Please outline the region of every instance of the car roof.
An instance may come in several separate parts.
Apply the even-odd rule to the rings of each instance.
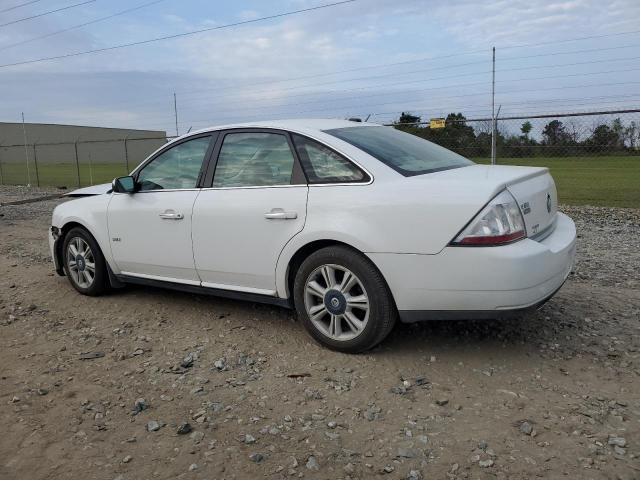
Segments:
[[[287,119],[285,120],[273,120],[248,122],[208,127],[191,133],[188,135],[232,128],[269,128],[280,129],[303,132],[308,131],[319,131],[337,128],[343,128],[367,126],[380,126],[379,124],[353,121],[341,119]]]

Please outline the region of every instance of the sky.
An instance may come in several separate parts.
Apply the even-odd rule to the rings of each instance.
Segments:
[[[163,130],[175,135],[174,91],[178,110],[178,134],[208,126],[254,120],[308,117],[336,118],[359,117],[382,123],[393,121],[405,110],[427,119],[461,111],[468,119],[491,116],[492,47],[496,48],[496,106],[501,105],[501,116],[632,108],[640,107],[640,0],[570,0],[564,1],[482,0],[361,0],[307,12],[142,45],[67,58],[12,66],[8,64],[96,49],[230,24],[326,4],[337,0],[216,0],[157,0],[155,4],[80,28],[68,29],[152,1],[148,0],[97,0],[75,7],[84,0],[39,0],[13,9],[28,0],[0,0],[0,121],[20,121],[22,111],[27,122],[36,122]],[[69,6],[74,7],[26,20],[21,19]]]

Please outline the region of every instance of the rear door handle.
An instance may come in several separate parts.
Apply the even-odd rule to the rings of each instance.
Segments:
[[[265,218],[270,220],[277,219],[281,219],[285,220],[290,219],[297,219],[297,212],[287,212],[279,208],[275,208],[270,211],[264,214]]]
[[[173,220],[181,220],[184,218],[184,214],[178,213],[172,210],[167,210],[164,212],[159,214],[159,215],[162,219]]]

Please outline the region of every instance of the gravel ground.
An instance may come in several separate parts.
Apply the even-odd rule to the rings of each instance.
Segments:
[[[0,425],[0,479],[148,479],[319,478],[323,479],[532,478],[640,479],[640,210],[565,206],[580,233],[576,268],[561,291],[539,311],[518,321],[436,322],[398,326],[387,341],[367,354],[351,356],[327,351],[311,341],[291,312],[273,307],[146,288],[131,288],[100,298],[82,297],[52,271],[45,235],[55,201],[0,207]],[[0,203],[50,192],[0,186]]]

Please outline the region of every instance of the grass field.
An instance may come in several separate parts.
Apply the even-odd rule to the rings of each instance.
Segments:
[[[40,186],[66,187],[71,189],[78,188],[78,173],[75,163],[48,163],[38,165],[37,176]],[[128,173],[123,163],[95,163],[90,165],[81,163],[79,169],[81,186],[86,186],[110,182],[116,177],[127,175]],[[27,172],[24,164],[2,162],[2,183],[13,185],[18,184],[23,185],[27,183]],[[30,170],[31,185],[37,185],[35,167],[31,163]],[[130,165],[131,170],[136,165]]]
[[[599,157],[516,158],[498,158],[498,164],[548,167],[556,183],[560,203],[572,205],[584,205],[640,208],[640,157],[620,156],[605,156]],[[479,160],[478,163],[489,163],[488,160]]]
[[[618,156],[597,157],[518,158],[498,158],[498,164],[505,164],[549,167],[556,182],[561,203],[573,205],[585,205],[640,208],[640,157]],[[75,164],[39,164],[38,175],[41,186],[66,186],[71,189],[77,187],[77,173]],[[128,174],[123,164],[104,164],[80,164],[80,181],[82,186],[110,182],[114,177]],[[23,164],[2,162],[2,184],[26,184],[27,180],[26,170]],[[36,184],[34,167],[31,171],[32,186]],[[477,159],[477,163],[488,163],[488,159]]]

